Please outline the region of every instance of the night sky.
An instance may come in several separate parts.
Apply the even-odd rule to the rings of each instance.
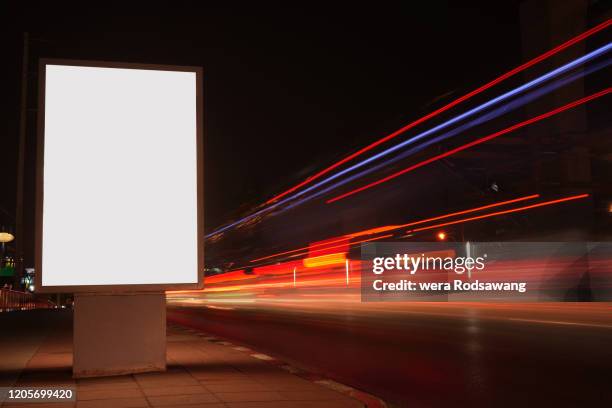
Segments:
[[[442,101],[479,85],[521,62],[518,1],[451,6],[443,2],[404,2],[404,6],[367,7],[354,4],[349,8],[305,7],[263,9],[259,7],[211,8],[178,7],[171,3],[160,9],[87,9],[60,13],[41,8],[3,5],[3,50],[0,134],[0,206],[14,215],[22,48],[22,32],[28,30],[32,38],[30,54],[30,108],[35,107],[36,69],[38,57],[53,57],[200,66],[204,67],[206,225],[209,230],[301,180],[322,167],[393,130],[427,110],[430,104]],[[33,168],[32,142],[28,148],[27,167]],[[32,110],[28,124],[31,140],[35,115]],[[26,208],[33,206],[33,197],[26,195]],[[33,178],[26,179],[28,186],[33,186]]]

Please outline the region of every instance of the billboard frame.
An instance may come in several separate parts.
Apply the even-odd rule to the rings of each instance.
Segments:
[[[49,58],[40,58],[38,66],[38,100],[36,150],[35,217],[35,292],[40,293],[98,293],[102,294],[127,293],[160,292],[167,290],[197,290],[203,288],[204,280],[204,179],[203,92],[203,67],[104,61]],[[102,68],[115,68],[183,72],[193,72],[196,76],[196,139],[197,221],[197,283],[132,284],[42,286],[42,260],[44,181],[45,102],[46,65],[57,65]]]

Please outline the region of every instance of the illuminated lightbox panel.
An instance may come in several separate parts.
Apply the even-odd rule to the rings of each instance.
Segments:
[[[195,288],[201,284],[203,268],[202,238],[201,121],[201,72],[199,68],[89,62],[43,60],[41,64],[37,209],[37,265],[38,291],[104,291],[110,288],[131,290]]]

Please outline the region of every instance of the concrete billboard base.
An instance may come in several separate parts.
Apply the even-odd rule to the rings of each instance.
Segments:
[[[157,371],[164,371],[166,367],[166,316],[165,293],[125,294],[75,294],[74,311],[74,338],[73,377],[78,378],[117,375]]]

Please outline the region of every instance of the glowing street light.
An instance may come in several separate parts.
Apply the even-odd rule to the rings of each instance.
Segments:
[[[1,228],[0,231],[0,243],[7,243],[13,241],[15,237],[14,236],[13,234],[4,228]]]
[[[5,245],[15,239],[14,235],[5,227],[4,226],[0,226],[0,244],[1,250],[0,255],[0,259],[1,261],[4,257],[5,251]]]
[[[8,243],[14,240],[15,236],[4,227],[0,225],[0,268],[4,268],[5,266],[5,259],[6,243]]]
[[[436,236],[439,241],[445,241],[447,237],[447,234],[443,231],[441,231],[437,233]]]

